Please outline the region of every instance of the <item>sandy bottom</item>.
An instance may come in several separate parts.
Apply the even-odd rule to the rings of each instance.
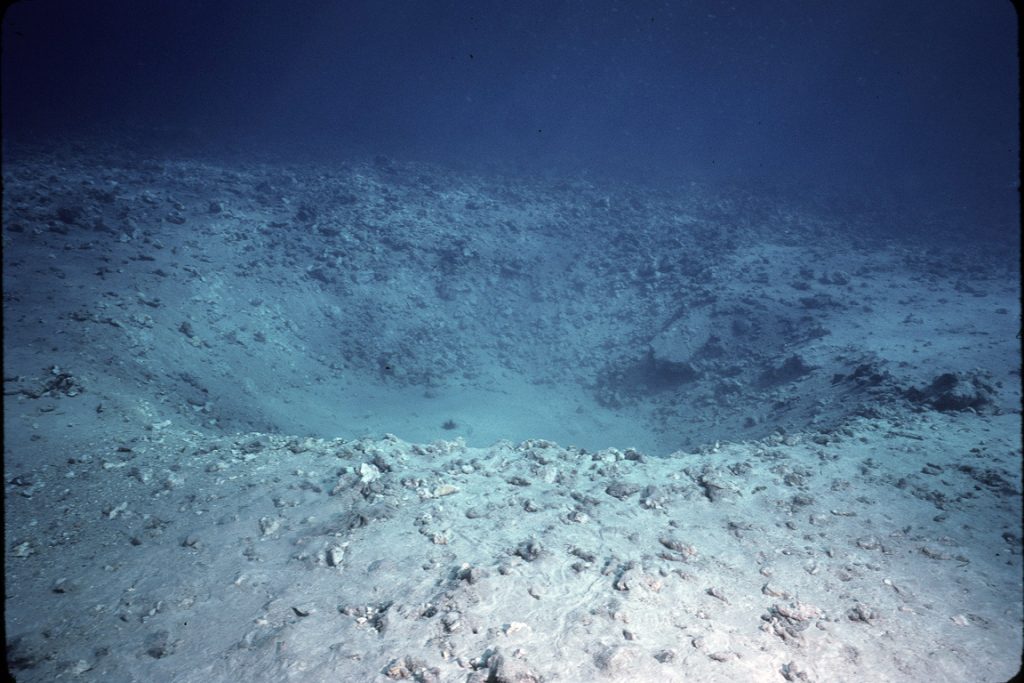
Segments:
[[[413,446],[396,439],[330,441],[255,434],[218,440],[162,429],[109,444],[103,455],[77,457],[15,484],[7,515],[23,524],[9,531],[8,580],[8,633],[19,633],[8,654],[30,680],[80,677],[84,680],[254,681],[401,680],[450,681],[1007,680],[1018,666],[1021,643],[1020,482],[1015,469],[1017,417],[945,416],[933,413],[894,419],[858,419],[835,431],[773,438],[651,459],[635,451],[565,449],[544,440],[471,449],[456,441]],[[46,522],[31,511],[41,502],[64,523]]]
[[[1019,277],[1002,252],[963,241],[935,246],[905,243],[773,203],[690,188],[673,198],[641,190],[463,177],[432,167],[363,164],[324,168],[141,159],[124,150],[92,154],[59,149],[5,164],[4,303],[5,623],[8,667],[18,681],[187,682],[449,681],[462,683],[744,681],[1006,681],[1021,667],[1022,613]]]

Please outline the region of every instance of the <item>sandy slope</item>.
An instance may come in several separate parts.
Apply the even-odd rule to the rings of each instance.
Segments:
[[[689,186],[675,195],[585,183],[480,178],[384,160],[338,167],[214,163],[57,148],[6,163],[4,216],[5,564],[8,662],[20,680],[353,681],[1005,680],[1020,666],[1021,626],[1019,271],[986,244],[911,244],[769,200]]]
[[[538,441],[476,449],[451,441],[419,446],[397,440],[326,441],[259,435],[213,440],[171,430],[140,435],[98,457],[47,469],[9,500],[8,517],[24,524],[9,531],[8,628],[26,680],[46,680],[59,671],[76,671],[87,680],[466,680],[475,671],[481,680],[1006,680],[1015,669],[1020,648],[1020,491],[1013,417],[923,415],[856,421],[837,431],[719,446],[658,460],[612,449],[591,453]]]

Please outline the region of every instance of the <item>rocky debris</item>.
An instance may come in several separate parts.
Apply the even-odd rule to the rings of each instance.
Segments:
[[[401,161],[223,167],[190,161],[56,150],[4,168],[5,434],[8,663],[23,680],[145,680],[589,680],[906,679],[996,677],[1006,653],[1019,651],[1019,414],[1010,414],[1017,387],[997,325],[953,306],[980,290],[1006,319],[1015,304],[1014,274],[992,274],[999,261],[969,254],[958,260],[897,245],[856,247],[818,218],[695,187],[680,196],[573,181],[473,178]],[[487,421],[451,398],[517,383],[548,389],[571,407],[537,403],[581,439],[602,440],[607,420],[659,448],[562,447],[551,441],[488,443],[470,435]],[[396,425],[432,429],[419,445],[390,436],[327,439],[283,433],[377,434]],[[291,428],[320,410],[319,429]],[[343,400],[370,385],[375,401]],[[946,369],[957,382],[930,381]],[[963,370],[968,360],[994,374]],[[588,240],[568,241],[585,224]],[[930,410],[907,411],[907,398]]]
[[[939,375],[929,384],[923,387],[911,387],[905,391],[905,395],[911,402],[921,404],[942,412],[973,410],[982,410],[991,405],[996,394],[996,390],[984,373],[975,372],[967,373],[950,372]]]
[[[10,390],[5,389],[5,395],[20,394],[32,399],[61,396],[74,397],[80,395],[84,390],[77,378],[71,373],[56,366],[52,366],[47,369],[43,380],[37,380],[32,387],[22,386]],[[19,382],[23,378],[15,376],[9,378],[5,376],[5,381]]]
[[[759,384],[763,387],[769,387],[798,380],[814,371],[814,367],[798,354],[793,354],[778,366],[769,368],[762,372],[758,379]]]
[[[170,633],[165,630],[161,630],[148,634],[144,640],[145,654],[155,659],[159,659],[173,654],[174,650],[174,643],[172,642]]]
[[[1007,472],[992,468],[981,468],[965,464],[958,467],[959,471],[963,472],[979,483],[985,486],[995,493],[1008,496],[1020,496],[1019,479],[1014,484],[1014,478],[1009,477]]]
[[[728,476],[719,469],[710,465],[704,465],[698,469],[694,468],[684,468],[684,472],[700,487],[705,497],[713,503],[731,499],[742,493],[729,480]]]
[[[834,385],[844,382],[851,382],[863,387],[874,387],[893,380],[892,375],[883,369],[877,361],[871,361],[859,364],[849,373],[835,373],[832,378],[831,383]]]
[[[851,608],[847,613],[847,617],[852,621],[859,621],[870,625],[874,620],[878,619],[878,614],[868,606],[858,603]]]
[[[651,340],[650,345],[655,361],[667,364],[668,367],[685,366],[691,363],[696,355],[710,340],[715,331],[715,326],[712,321],[711,307],[705,306],[680,313],[679,317]]]
[[[146,660],[172,663],[186,652],[197,682],[223,658],[236,672],[263,660],[264,671],[245,675],[259,682],[312,658],[327,632],[361,656],[322,659],[335,675],[406,680],[540,681],[559,676],[634,676],[673,681],[717,667],[735,674],[772,646],[738,633],[727,623],[757,623],[780,644],[773,658],[822,638],[870,649],[857,630],[885,624],[901,648],[917,630],[900,628],[903,607],[928,599],[935,589],[917,582],[914,590],[879,576],[918,575],[916,562],[931,562],[939,575],[957,571],[973,552],[937,525],[928,539],[871,519],[870,496],[898,496],[902,506],[929,505],[895,481],[907,448],[930,448],[945,432],[861,420],[842,431],[805,438],[783,434],[753,443],[723,444],[665,459],[612,449],[593,454],[540,440],[476,450],[454,441],[412,446],[397,439],[324,440],[255,433],[214,440],[164,428],[102,458],[69,461],[80,488],[64,496],[65,528],[100,514],[104,525],[79,526],[79,537],[47,538],[31,530],[10,540],[16,587],[44,561],[61,570],[39,588],[67,609],[97,598],[89,575],[69,570],[82,552],[99,552],[95,560],[127,597],[118,612],[83,615],[81,623],[146,623],[137,643]],[[8,645],[20,672],[50,672],[62,657],[46,639],[29,648],[29,633]],[[936,455],[940,476],[958,473],[984,485],[989,501],[1005,501],[1001,488],[1014,483],[994,469],[951,463]],[[35,487],[34,499],[56,489],[64,471],[10,475],[9,491]],[[102,668],[121,659],[97,658],[71,640],[61,640],[72,661]],[[950,603],[948,628],[962,629],[957,615],[978,614],[969,597],[943,595]],[[106,484],[98,475],[121,478],[117,497],[97,506],[91,502]],[[212,578],[232,588],[225,597],[213,598],[195,583]],[[146,549],[184,559],[151,565],[137,552]],[[853,458],[862,438],[871,439],[872,467]],[[959,514],[980,499],[949,499],[946,514]],[[790,662],[781,670],[793,680],[810,680],[808,670]],[[542,504],[527,514],[518,503],[523,490]],[[694,642],[693,653],[677,650],[680,628]],[[98,644],[116,652],[116,628]],[[664,481],[649,492],[628,481]],[[799,500],[779,495],[779,486],[797,488]],[[141,566],[153,579],[133,588]],[[585,517],[565,515],[566,505],[586,511]],[[658,506],[637,505],[640,492]],[[288,651],[273,645],[287,633]],[[802,537],[804,528],[828,534]],[[933,624],[928,639],[946,626]]]
[[[623,481],[616,481],[607,486],[605,491],[608,495],[624,501],[641,490],[641,485]]]
[[[394,660],[381,672],[390,680],[411,680],[420,683],[439,683],[441,671],[436,667],[430,667],[425,661],[408,656]]]
[[[780,673],[786,681],[795,681],[799,682],[812,683],[812,680],[807,672],[794,662],[789,662],[781,666]]]
[[[344,398],[354,386],[383,383],[384,390],[400,392],[414,385],[431,397],[502,383],[505,371],[540,387],[554,387],[610,409],[638,408],[638,428],[664,453],[718,438],[756,438],[809,421],[834,423],[859,409],[852,397],[822,405],[817,384],[798,395],[774,395],[793,379],[783,371],[794,354],[826,376],[848,373],[847,362],[815,351],[815,342],[844,345],[838,331],[854,312],[870,324],[872,303],[885,287],[883,260],[934,279],[938,261],[954,282],[998,281],[992,263],[960,249],[947,258],[913,249],[857,249],[822,216],[806,213],[783,220],[778,198],[693,184],[685,193],[667,195],[644,188],[574,181],[462,176],[440,167],[407,162],[237,166],[148,157],[137,150],[58,146],[21,154],[5,178],[5,254],[8,276],[5,297],[23,310],[53,310],[56,320],[25,325],[25,346],[42,339],[97,350],[106,380],[147,389],[147,401],[161,403],[169,388],[163,380],[183,369],[203,378],[207,392],[174,402],[175,417],[199,429],[317,431],[322,425],[286,409],[265,409],[252,398],[280,385],[292,401]],[[739,205],[785,222],[785,235],[736,209]],[[57,286],[79,272],[84,289]],[[586,226],[586,239],[566,242],[576,225]],[[788,281],[799,282],[801,298],[792,296]],[[469,432],[468,420],[448,429]]]
[[[483,664],[486,668],[482,671],[474,671],[467,679],[467,683],[541,683],[545,679],[533,671],[527,662],[519,658],[507,656],[501,653],[499,648],[495,648],[483,660]]]
[[[822,611],[813,605],[797,602],[793,602],[786,604],[773,604],[761,618],[765,623],[761,626],[763,630],[778,636],[784,640],[794,639],[799,640],[803,638],[803,633],[812,625],[812,621],[824,617]]]
[[[535,539],[531,539],[522,542],[516,546],[512,553],[517,556],[528,562],[532,562],[538,559],[543,554],[543,549],[539,542]]]

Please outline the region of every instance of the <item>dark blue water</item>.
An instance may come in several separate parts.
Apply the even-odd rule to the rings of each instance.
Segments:
[[[1016,239],[1018,206],[1018,77],[1015,8],[1006,1],[700,2],[576,1],[554,2],[358,2],[235,0],[171,2],[40,0],[14,4],[5,17],[3,33],[3,128],[8,144],[86,131],[162,145],[179,153],[231,154],[244,158],[268,152],[294,157],[376,155],[536,174],[583,174],[672,187],[684,178],[767,186],[796,195],[826,198],[834,212],[897,214],[891,230],[927,232],[934,221],[953,222],[976,237]]]

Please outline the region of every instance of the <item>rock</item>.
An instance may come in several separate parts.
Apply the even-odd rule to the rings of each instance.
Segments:
[[[339,546],[334,546],[329,548],[326,554],[326,561],[329,566],[334,567],[339,567],[344,557],[345,551],[343,547]]]
[[[788,662],[790,663],[783,664],[780,670],[781,675],[788,681],[810,682],[811,680],[808,674],[794,662]]]
[[[847,616],[850,621],[858,621],[869,624],[878,617],[877,613],[867,606],[859,603],[848,611]]]
[[[375,465],[367,463],[362,463],[359,469],[360,483],[366,484],[375,481],[381,476],[381,472]]]
[[[712,586],[707,589],[706,592],[709,595],[718,599],[727,604],[729,604],[729,601],[722,590],[720,588]]]
[[[511,553],[520,557],[528,562],[532,562],[539,558],[543,550],[539,542],[534,539],[521,542]]]
[[[680,554],[677,559],[682,561],[686,561],[698,554],[695,547],[680,540],[672,537],[663,537],[658,540],[665,547]]]
[[[725,650],[721,651],[717,651],[709,653],[708,656],[712,660],[720,662],[724,662],[739,658],[739,654],[730,650]]]
[[[602,649],[594,655],[594,662],[598,669],[609,675],[620,675],[627,674],[633,669],[636,662],[640,659],[641,653],[638,647],[626,646],[611,646]]]
[[[435,667],[428,667],[425,661],[409,656],[391,661],[383,672],[386,677],[392,680],[411,680],[427,682],[439,681],[440,670]]]
[[[434,497],[441,497],[451,495],[458,492],[459,488],[453,485],[449,484],[443,484],[436,487],[432,492]]]
[[[488,660],[490,677],[485,680],[497,683],[541,683],[542,677],[531,670],[527,663],[523,660],[506,656],[496,651]]]
[[[704,471],[697,473],[687,472],[701,488],[705,497],[711,502],[716,502],[730,499],[740,494],[739,490],[726,481],[722,476],[711,468],[705,466]]]
[[[758,379],[758,384],[762,387],[770,387],[794,381],[811,373],[815,368],[807,363],[799,354],[793,354],[780,365],[766,369]]]
[[[12,548],[12,557],[25,558],[31,556],[34,552],[34,551],[29,541],[25,541],[20,543]]]
[[[766,622],[762,629],[775,634],[784,640],[802,637],[802,632],[810,626],[810,621],[824,616],[822,611],[813,605],[797,602],[786,604],[776,604],[771,606],[768,612],[760,617]]]
[[[79,582],[76,580],[70,580],[65,577],[63,577],[56,580],[51,587],[52,592],[60,594],[70,593],[79,590],[80,586]]]
[[[35,633],[14,637],[6,642],[7,652],[6,662],[11,671],[19,671],[33,669],[45,661],[54,659],[54,655],[49,651],[53,648],[42,636]]]
[[[316,612],[315,606],[311,603],[304,603],[306,604],[292,606],[292,610],[297,616],[302,617],[306,617]]]
[[[259,526],[262,536],[269,536],[275,533],[281,527],[281,520],[278,518],[261,517],[259,520]]]
[[[961,465],[956,469],[967,474],[979,483],[984,485],[994,492],[1002,495],[1013,496],[1019,495],[1019,492],[1014,484],[1007,478],[1006,474],[990,468],[981,469],[968,465]]]
[[[625,500],[642,489],[639,485],[625,482],[615,482],[606,487],[605,492],[609,495],[620,500]]]
[[[104,511],[105,516],[109,519],[114,519],[127,510],[128,506],[128,501],[122,501],[121,503],[115,506],[110,507]]]
[[[903,392],[907,399],[914,403],[923,404],[941,412],[962,411],[971,409],[978,410],[990,405],[993,401],[996,390],[981,378],[979,373],[945,373],[936,377],[928,386],[921,388],[913,387]]]
[[[170,635],[168,631],[162,630],[150,634],[145,640],[145,653],[151,657],[158,659],[172,654],[174,650],[174,646],[170,639]]]
[[[655,362],[667,364],[671,367],[687,367],[700,349],[706,345],[713,335],[714,327],[712,323],[710,306],[705,306],[688,312],[677,320],[671,323],[651,340],[649,346]]]

